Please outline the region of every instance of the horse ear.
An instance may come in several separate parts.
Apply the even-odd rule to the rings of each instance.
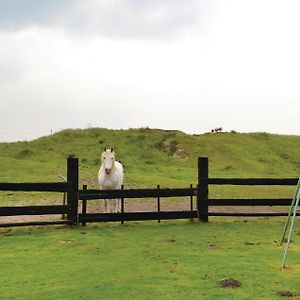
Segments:
[[[106,149],[108,148],[104,147],[104,151],[108,150]]]
[[[114,152],[114,150],[115,149],[111,148],[111,152]]]

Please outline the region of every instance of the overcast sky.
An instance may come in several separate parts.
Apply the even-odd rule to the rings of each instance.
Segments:
[[[18,140],[31,139],[67,128],[105,127],[114,129],[144,127],[181,130],[187,133],[204,133],[215,127],[222,127],[227,131],[251,132],[262,131],[285,134],[300,134],[300,17],[300,0],[290,0],[136,0],[0,0],[0,142]]]

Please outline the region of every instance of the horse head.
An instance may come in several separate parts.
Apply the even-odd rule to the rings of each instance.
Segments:
[[[104,151],[101,156],[101,161],[107,175],[109,175],[114,166],[115,160],[115,154],[112,147],[111,149],[104,148]]]

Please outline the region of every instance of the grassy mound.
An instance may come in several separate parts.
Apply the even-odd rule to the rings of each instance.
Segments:
[[[80,159],[80,178],[82,184],[97,185],[97,173],[100,166],[100,155],[104,147],[114,147],[118,158],[125,166],[125,184],[129,187],[147,187],[159,184],[163,186],[172,186],[196,184],[197,178],[197,156],[209,156],[210,168],[210,176],[237,177],[294,177],[299,175],[300,163],[300,136],[284,136],[261,133],[240,134],[236,133],[225,133],[197,135],[189,135],[179,131],[170,131],[146,128],[123,130],[113,130],[97,128],[83,130],[65,130],[51,136],[45,137],[29,142],[5,143],[0,144],[0,181],[11,181],[15,182],[30,181],[58,181],[58,174],[65,175],[66,171],[66,159],[69,155],[76,156]]]

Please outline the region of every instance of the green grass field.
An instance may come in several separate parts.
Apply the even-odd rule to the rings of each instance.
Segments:
[[[0,234],[1,276],[0,281],[1,299],[188,299],[283,299],[276,293],[283,291],[292,293],[295,299],[300,299],[300,286],[299,282],[300,270],[299,258],[300,242],[300,228],[296,229],[289,252],[286,269],[281,269],[283,250],[278,244],[285,219],[258,219],[254,220],[230,219],[215,219],[210,223],[204,224],[185,221],[141,222],[137,223],[90,225],[86,227],[62,228],[44,228],[3,230]],[[219,281],[229,278],[237,280],[241,283],[241,287],[220,287]]]
[[[284,249],[278,244],[286,218],[235,219],[231,218],[211,218],[208,224],[185,221],[141,222],[100,224],[83,227],[47,227],[0,229],[0,252],[1,258],[0,299],[208,299],[282,299],[278,292],[290,292],[294,299],[300,299],[300,266],[299,262],[300,238],[300,225],[296,222],[285,271],[280,268]],[[70,155],[78,157],[80,162],[80,185],[86,184],[91,188],[97,188],[97,173],[100,166],[100,155],[103,148],[113,146],[119,159],[125,166],[125,188],[162,187],[186,187],[197,182],[197,156],[208,156],[210,177],[298,177],[300,168],[300,136],[283,136],[260,133],[243,134],[235,133],[208,134],[191,136],[178,131],[153,130],[146,128],[123,130],[93,129],[85,130],[68,130],[30,142],[0,143],[0,182],[44,182],[61,181],[58,175],[66,175],[66,158]],[[231,187],[215,186],[210,189],[210,198],[230,197],[234,198],[253,197],[292,197],[295,187]],[[5,191],[0,193],[1,206],[41,203],[61,203],[62,194],[30,193],[14,193]],[[232,278],[241,282],[241,287],[231,288],[220,287],[219,281]]]
[[[197,182],[197,156],[208,156],[210,163],[210,176],[269,177],[293,177],[299,175],[300,161],[300,136],[284,136],[261,133],[242,134],[236,133],[204,134],[199,136],[186,134],[178,131],[167,131],[144,128],[125,130],[94,129],[82,130],[65,130],[56,134],[29,142],[21,142],[8,144],[0,142],[0,181],[11,181],[58,180],[57,174],[65,174],[66,158],[70,155],[77,156],[80,160],[81,182],[96,185],[95,178],[99,168],[101,152],[105,146],[114,147],[118,159],[124,164],[126,173],[125,184],[131,187],[161,184],[177,186]]]
[[[41,138],[30,142],[0,143],[0,182],[44,182],[60,181],[59,175],[66,175],[66,158],[70,155],[78,157],[80,162],[80,185],[87,184],[89,188],[98,188],[97,175],[100,165],[100,156],[104,147],[114,147],[118,158],[125,166],[125,188],[155,188],[158,184],[162,187],[186,187],[197,184],[197,157],[204,156],[209,157],[209,177],[298,177],[300,172],[300,136],[283,136],[264,133],[251,133],[247,134],[229,133],[190,135],[177,131],[169,131],[145,128],[124,130],[113,130],[93,128],[84,130],[65,130],[51,136]],[[253,193],[252,189],[235,189],[223,187],[215,187],[210,192],[211,197],[226,197],[233,193],[237,194],[242,193],[244,197]],[[277,195],[289,196],[293,190],[288,188],[272,189],[259,186],[254,193],[267,194],[271,198]],[[0,199],[7,200],[7,194],[0,193]]]

